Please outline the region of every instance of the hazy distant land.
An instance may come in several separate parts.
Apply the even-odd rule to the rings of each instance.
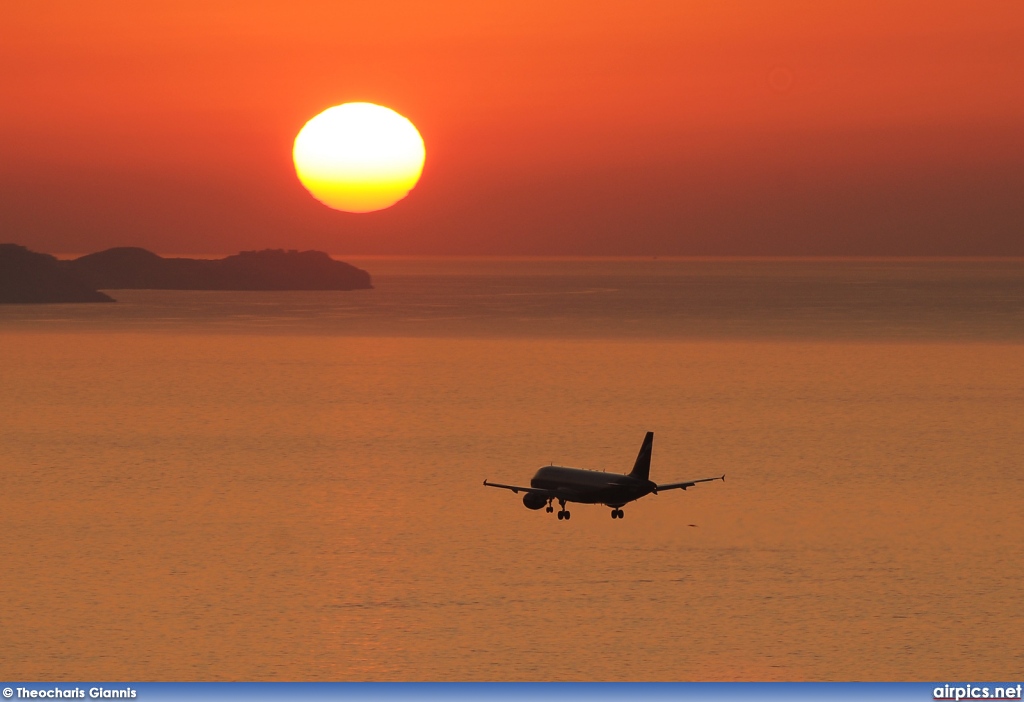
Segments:
[[[110,302],[115,300],[98,290],[129,289],[266,291],[305,290],[352,290],[373,288],[369,273],[346,263],[334,260],[326,253],[318,251],[273,250],[247,251],[221,259],[209,260],[182,258],[165,258],[141,248],[119,247],[83,256],[74,260],[62,261],[50,255],[37,253],[17,244],[0,244],[0,303],[55,303]]]

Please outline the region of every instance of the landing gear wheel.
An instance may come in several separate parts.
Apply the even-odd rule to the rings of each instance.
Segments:
[[[565,517],[565,512],[561,510],[557,513],[557,519],[562,521]]]
[[[567,520],[570,519],[571,515],[569,511],[565,511],[564,514],[565,516],[563,517]]]
[[[624,514],[623,510],[619,509],[617,511],[618,515],[618,519],[622,519],[624,518]]]
[[[611,512],[611,518],[613,519],[617,519],[618,517],[618,510],[614,508]]]

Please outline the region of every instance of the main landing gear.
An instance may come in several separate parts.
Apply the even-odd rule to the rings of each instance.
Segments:
[[[560,509],[557,514],[557,518],[560,520],[566,520],[570,519],[571,515],[569,511],[565,509],[565,500],[559,498]],[[547,512],[550,512],[554,509],[549,504]]]
[[[622,509],[616,508],[612,510],[611,515],[612,519],[624,519],[624,513]]]

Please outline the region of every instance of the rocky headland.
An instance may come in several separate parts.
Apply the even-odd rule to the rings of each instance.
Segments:
[[[114,302],[112,298],[83,282],[66,268],[63,262],[50,255],[37,253],[17,244],[0,244],[0,303],[22,304],[31,303],[63,303]]]

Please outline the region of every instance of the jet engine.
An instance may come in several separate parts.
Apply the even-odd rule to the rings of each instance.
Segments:
[[[546,505],[548,501],[546,497],[538,493],[531,492],[525,494],[523,497],[523,503],[528,509],[535,510],[540,509]]]

